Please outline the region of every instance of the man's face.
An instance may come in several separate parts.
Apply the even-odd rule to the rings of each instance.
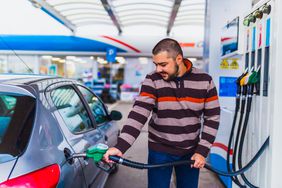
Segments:
[[[155,55],[153,55],[153,61],[156,66],[156,72],[160,74],[164,80],[169,81],[167,80],[171,80],[178,75],[179,67],[179,66],[177,62],[179,58],[178,56],[176,59],[176,61],[174,58],[170,57],[167,51],[163,51]]]

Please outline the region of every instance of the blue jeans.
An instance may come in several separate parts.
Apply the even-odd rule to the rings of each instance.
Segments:
[[[175,166],[176,178],[177,184],[177,188],[198,188],[199,170],[200,169],[193,168],[188,164],[185,165]],[[172,172],[173,167],[169,167],[165,167],[149,169],[148,172],[148,188],[169,188]],[[165,153],[154,151],[149,149],[148,163],[151,164],[157,164],[170,162],[184,160],[190,160],[192,156],[192,154],[187,155],[183,156],[182,157]]]

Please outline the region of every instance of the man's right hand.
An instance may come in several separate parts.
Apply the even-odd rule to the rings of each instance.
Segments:
[[[115,155],[121,157],[122,157],[123,154],[122,153],[120,150],[114,147],[110,147],[112,148],[109,148],[105,154],[104,153],[103,160],[108,163],[113,163],[113,161],[109,160],[109,156],[113,156]]]

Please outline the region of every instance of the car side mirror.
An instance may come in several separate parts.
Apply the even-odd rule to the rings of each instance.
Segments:
[[[113,110],[112,112],[111,110],[110,116],[111,120],[117,120],[115,121],[120,120],[122,119],[122,115],[119,111]]]

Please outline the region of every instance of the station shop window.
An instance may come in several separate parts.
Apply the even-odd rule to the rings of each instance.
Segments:
[[[42,74],[48,74],[62,76],[62,77],[78,79],[82,80],[86,77],[87,77],[85,73],[90,73],[91,77],[92,76],[94,59],[93,56],[62,56],[58,55],[56,56],[44,55],[40,57],[40,62],[39,73]]]
[[[5,56],[0,56],[0,73],[7,73],[7,65],[8,67],[7,61],[7,57]]]
[[[123,64],[115,63],[111,65],[109,64],[99,64],[98,69],[98,77],[99,79],[104,78],[106,81],[106,83],[110,83],[110,77],[112,77],[112,83],[118,83],[123,82],[124,78],[124,66]]]
[[[33,55],[20,55],[20,57],[15,55],[9,55],[5,56],[1,56],[0,59],[0,73],[25,73],[23,74],[37,73],[37,65],[38,63],[37,56]]]

